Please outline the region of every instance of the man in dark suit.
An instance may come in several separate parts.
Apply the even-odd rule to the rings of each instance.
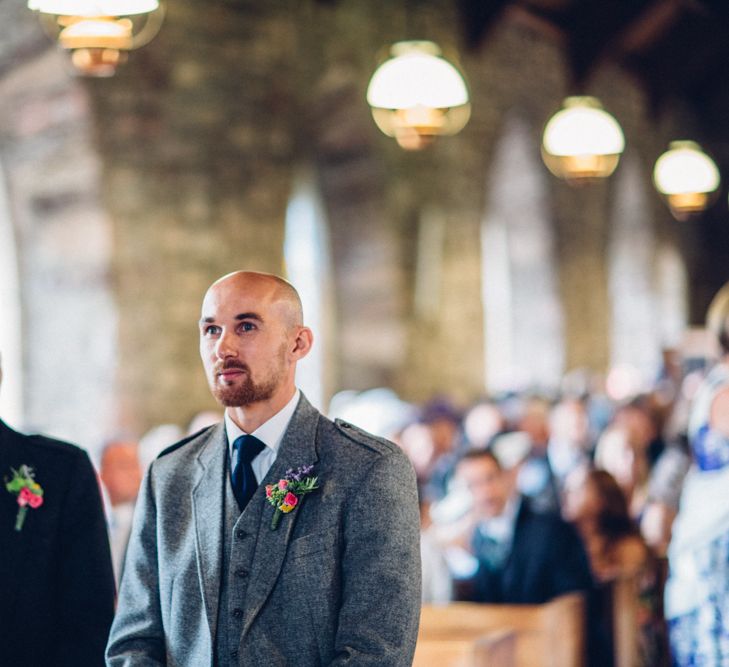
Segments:
[[[147,472],[138,501],[116,615],[107,652],[108,666],[292,666],[410,667],[414,651],[420,604],[419,515],[414,471],[399,448],[343,422],[331,422],[312,407],[294,384],[296,364],[311,349],[312,333],[303,324],[300,299],[292,286],[283,279],[267,274],[237,271],[216,281],[205,295],[200,323],[200,352],[213,395],[226,407],[224,420],[164,451]]]
[[[0,420],[0,579],[0,664],[33,667],[96,667],[104,664],[103,654],[114,611],[114,584],[108,538],[97,478],[87,454],[75,446],[40,436],[20,435]]]
[[[473,498],[472,521],[468,542],[477,567],[466,596],[473,601],[495,603],[543,603],[559,595],[574,591],[589,591],[593,585],[587,557],[580,539],[572,527],[556,515],[535,513],[530,507],[527,500],[515,493],[516,469],[503,469],[495,455],[489,451],[471,451],[462,458],[456,468],[456,481],[468,487]]]

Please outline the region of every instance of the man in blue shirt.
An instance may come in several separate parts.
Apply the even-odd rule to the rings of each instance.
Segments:
[[[528,501],[517,493],[515,482],[518,468],[504,469],[490,450],[467,452],[456,466],[455,480],[467,487],[472,497],[473,528],[469,541],[471,551],[478,564],[465,597],[473,601],[495,603],[543,603],[559,595],[573,591],[588,590],[592,587],[592,580],[585,550],[575,530],[558,516],[533,512]]]

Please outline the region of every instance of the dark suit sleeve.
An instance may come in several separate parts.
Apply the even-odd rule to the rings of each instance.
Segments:
[[[117,612],[111,631],[106,655],[108,667],[161,667],[166,664],[164,632],[160,610],[156,528],[156,508],[152,483],[152,473],[151,468],[144,479],[136,505],[133,525],[120,588]]]
[[[553,558],[552,597],[575,591],[587,591],[592,588],[593,582],[588,559],[582,541],[572,525],[558,520],[555,524],[553,542]]]
[[[104,649],[114,613],[114,582],[107,530],[97,478],[88,456],[80,451],[71,475],[68,494],[63,507],[60,544],[62,552],[59,556],[58,592],[63,605],[59,619],[59,642],[55,666],[82,666],[93,667],[104,664]]]
[[[335,642],[335,657],[330,667],[409,667],[412,663],[419,621],[421,589],[421,572],[419,542],[419,514],[415,477],[412,467],[399,450],[380,457],[372,466],[361,485],[356,489],[346,510],[342,559],[342,603]]]

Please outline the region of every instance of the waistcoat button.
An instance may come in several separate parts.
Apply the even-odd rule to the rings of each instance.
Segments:
[[[236,537],[241,540],[247,537],[247,535],[246,531],[242,530],[238,530],[236,533]]]
[[[243,568],[238,568],[235,573],[237,577],[242,578],[247,578],[249,574],[248,570],[247,570]]]
[[[233,617],[237,619],[238,619],[242,618],[244,614],[243,610],[239,608],[235,608],[232,613]]]

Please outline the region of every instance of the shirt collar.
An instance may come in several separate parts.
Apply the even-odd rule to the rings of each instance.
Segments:
[[[507,502],[502,513],[498,516],[485,520],[480,523],[479,528],[483,535],[491,538],[499,542],[510,541],[513,535],[517,515],[521,505],[521,499],[519,495],[514,495]]]
[[[293,397],[281,410],[266,421],[250,434],[262,441],[267,448],[277,454],[284,435],[297,406],[300,396],[300,390],[297,389]],[[246,434],[232,419],[226,409],[224,417],[225,426],[229,449],[232,455],[233,443],[239,436]]]

